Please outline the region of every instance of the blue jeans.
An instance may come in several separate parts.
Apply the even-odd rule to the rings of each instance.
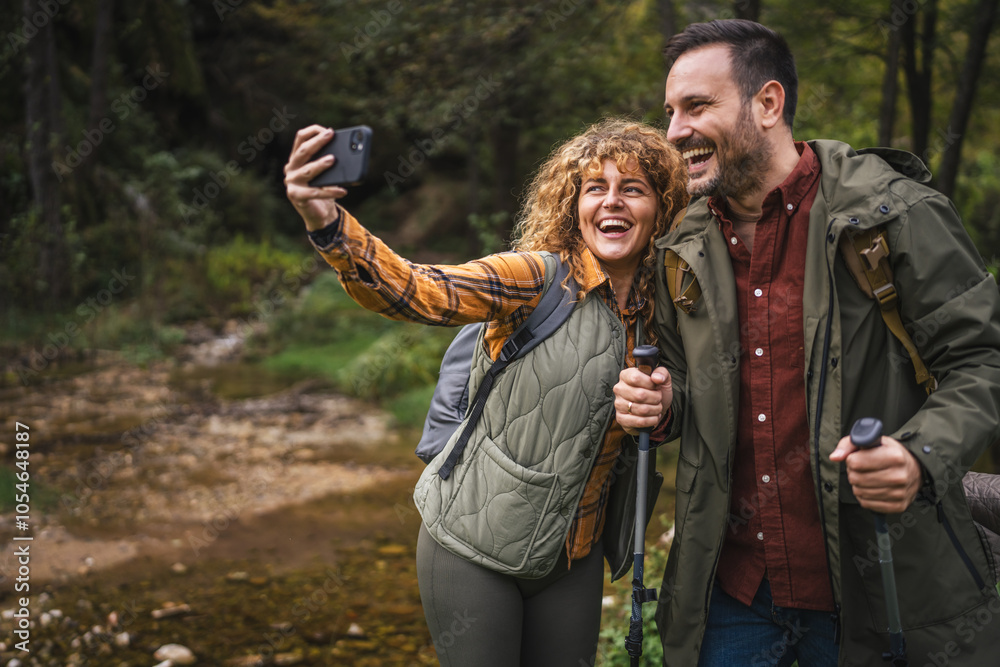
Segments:
[[[773,603],[769,582],[764,579],[749,608],[723,592],[717,581],[713,587],[707,625],[699,660],[699,667],[789,667],[797,658],[799,667],[837,667],[838,647],[834,640],[834,626],[830,612],[794,609],[778,606]]]

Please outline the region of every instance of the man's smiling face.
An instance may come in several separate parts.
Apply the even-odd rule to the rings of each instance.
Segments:
[[[665,93],[665,109],[670,120],[668,138],[680,151],[687,163],[689,176],[688,191],[693,196],[718,196],[738,198],[761,189],[772,152],[760,128],[756,125],[750,101],[744,102],[732,77],[729,47],[724,45],[709,45],[685,53],[676,60],[667,78]]]

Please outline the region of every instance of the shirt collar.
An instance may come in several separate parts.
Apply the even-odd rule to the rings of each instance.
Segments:
[[[606,296],[605,300],[616,305],[610,279],[597,258],[585,244],[581,254],[584,273],[583,282],[580,286],[583,291],[588,294],[595,289],[603,286]],[[646,305],[646,299],[640,296],[634,284],[629,293],[627,304],[623,316],[630,316],[640,311]]]

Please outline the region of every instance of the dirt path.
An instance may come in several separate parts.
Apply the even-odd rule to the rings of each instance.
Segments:
[[[13,432],[15,420],[31,426],[32,523],[30,607],[34,624],[29,654],[12,650],[17,640],[2,623],[0,658],[28,665],[156,665],[153,654],[162,644],[177,642],[191,648],[201,664],[304,664],[403,665],[433,663],[433,648],[422,621],[412,564],[417,522],[409,497],[420,468],[409,440],[394,432],[387,417],[364,404],[333,394],[312,382],[298,383],[260,397],[228,399],[217,396],[216,385],[235,372],[247,376],[247,368],[226,364],[235,347],[225,340],[191,349],[177,359],[140,369],[111,357],[99,358],[94,368],[68,377],[45,377],[38,386],[3,388],[5,432]],[[1,610],[14,609],[13,516],[0,520]],[[242,383],[275,390],[275,378],[252,373]]]

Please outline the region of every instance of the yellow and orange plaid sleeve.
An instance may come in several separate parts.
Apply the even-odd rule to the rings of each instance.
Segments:
[[[315,234],[310,235],[314,244],[327,262],[335,269],[346,292],[363,307],[391,319],[409,321],[438,326],[449,326],[488,321],[487,344],[497,339],[500,343],[521,324],[537,303],[544,286],[544,262],[540,254],[527,252],[503,252],[460,265],[427,265],[413,263],[401,257],[368,231],[350,214],[340,208],[340,227],[320,238]]]

